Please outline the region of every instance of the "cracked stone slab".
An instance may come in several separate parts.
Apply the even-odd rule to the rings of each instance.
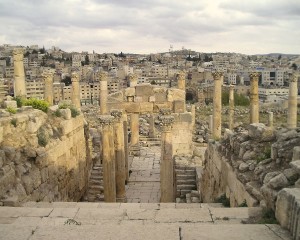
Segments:
[[[239,207],[241,208],[209,208],[211,213],[214,220],[219,220],[224,218],[235,219],[247,219],[250,217],[258,215],[261,211],[261,209],[259,208],[243,208]]]
[[[265,225],[247,224],[246,225],[236,224],[231,225],[229,224],[224,225],[222,224],[202,224],[195,227],[187,225],[182,227],[181,236],[183,240],[190,239],[188,240],[195,239],[201,239],[218,240],[222,239],[227,240],[254,240],[252,239],[261,240],[284,240]],[[292,238],[287,238],[285,240],[289,240]]]
[[[0,207],[0,216],[11,217],[15,217],[13,218],[25,216],[32,217],[42,217],[49,216],[49,215],[53,209],[51,208],[35,208],[17,207]]]
[[[158,223],[165,222],[163,223],[183,222],[212,222],[212,219],[208,209],[201,209],[201,208],[196,211],[194,210],[196,209],[178,209],[166,208],[164,209],[160,209],[157,213],[155,218],[155,222],[160,222]]]
[[[50,217],[55,217],[70,218],[74,218],[76,214],[79,210],[78,208],[57,208],[53,209],[53,210],[49,216]]]
[[[156,214],[158,210],[140,209],[127,209],[126,213],[129,220],[154,220],[155,214]]]
[[[31,237],[33,232],[35,229],[35,227],[27,226],[20,226],[16,227],[15,225],[11,225],[3,224],[5,225],[0,224],[0,239],[11,240],[27,240]]]
[[[101,220],[122,220],[125,215],[124,209],[119,209],[99,208],[95,209],[85,208],[81,208],[83,209],[79,209],[78,213],[76,214],[75,219],[78,219],[80,222],[80,219]]]

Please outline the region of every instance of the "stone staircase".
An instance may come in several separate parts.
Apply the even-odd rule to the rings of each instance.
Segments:
[[[0,239],[11,240],[29,240],[68,239],[77,240],[81,239],[92,240],[100,239],[125,240],[141,239],[150,240],[187,240],[192,239],[229,240],[248,240],[252,239],[261,240],[291,240],[290,234],[278,225],[274,224],[270,225],[260,224],[242,224],[242,221],[246,222],[251,218],[255,217],[260,214],[261,208],[217,208],[209,204],[159,203],[104,203],[74,202],[27,202],[21,207],[0,207]]]
[[[84,200],[90,202],[95,202],[104,201],[104,196],[103,177],[103,171],[102,166],[100,163],[96,163],[93,168],[90,175],[89,184],[88,188],[87,193]]]
[[[175,167],[176,190],[176,202],[185,202],[189,203],[193,202],[195,203],[199,202],[199,195],[197,191],[196,180],[196,171],[194,167],[192,167],[181,165],[176,164]]]

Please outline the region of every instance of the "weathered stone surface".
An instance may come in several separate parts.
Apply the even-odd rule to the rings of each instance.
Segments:
[[[300,160],[296,160],[298,161],[294,161],[290,162],[290,166],[299,174],[300,174]]]
[[[289,168],[290,169],[285,169],[283,172],[283,173],[290,183],[293,184],[297,181],[300,175],[300,173],[298,173],[295,169]]]
[[[288,186],[289,184],[289,183],[287,179],[283,173],[282,173],[278,175],[273,178],[268,182],[267,186],[271,187],[273,189],[280,189]]]
[[[276,138],[275,137],[275,136],[272,128],[267,127],[262,123],[252,123],[254,124],[250,124],[248,129],[249,131],[249,135],[251,139],[254,139],[260,142],[270,141]]]
[[[16,110],[17,106],[17,102],[12,100],[10,101],[4,101],[3,103],[3,107],[6,108],[15,108]]]
[[[244,172],[248,170],[249,169],[249,165],[246,163],[242,162],[239,166],[239,170],[242,172]]]

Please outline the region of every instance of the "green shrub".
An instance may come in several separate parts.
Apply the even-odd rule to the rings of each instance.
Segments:
[[[276,220],[274,211],[271,209],[263,209],[262,214],[262,215],[261,219],[256,223],[261,224],[278,224],[278,221]]]
[[[55,116],[57,117],[61,117],[62,115],[59,109],[57,109],[54,113]]]
[[[262,153],[256,158],[256,162],[258,163],[266,159],[267,159],[271,158],[271,148],[272,147],[268,146],[264,149],[263,153]]]
[[[66,109],[71,107],[70,104],[65,103],[61,103],[60,105],[59,103],[59,109]]]
[[[37,135],[38,139],[38,144],[41,146],[45,147],[48,143],[48,139],[47,135],[43,129],[39,131]]]
[[[43,112],[47,112],[49,107],[49,103],[43,100],[35,99],[36,98],[31,98],[24,101],[24,103],[25,106],[31,106],[36,109],[42,110]]]
[[[238,207],[248,207],[246,200],[244,198],[244,200],[240,205],[239,203]]]
[[[71,112],[71,116],[74,118],[77,117],[80,113],[79,112],[76,108],[72,107],[70,108]]]
[[[226,197],[226,194],[223,194],[214,201],[217,203],[222,203],[224,207],[230,207],[230,199]]]
[[[245,95],[241,94],[239,94],[235,92],[234,95],[234,102],[235,106],[248,106],[250,105],[250,101]],[[224,105],[228,105],[229,103],[229,93],[228,91],[224,91],[223,93],[222,91],[222,104]]]
[[[17,125],[17,118],[16,120],[15,118],[11,120],[10,122],[15,128]]]
[[[17,103],[17,107],[19,108],[23,106],[24,106],[24,104],[26,100],[27,99],[19,96],[16,97],[14,97],[14,99]]]
[[[7,107],[6,110],[6,111],[10,113],[14,114],[18,111],[14,108],[12,107]]]

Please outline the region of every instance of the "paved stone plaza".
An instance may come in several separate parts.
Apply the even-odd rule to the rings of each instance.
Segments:
[[[130,173],[129,182],[126,188],[126,195],[128,203],[156,203],[160,202],[160,164],[161,148],[158,146],[154,146],[150,147],[142,147],[140,151],[140,156],[131,156],[129,159],[129,167],[132,172]]]

